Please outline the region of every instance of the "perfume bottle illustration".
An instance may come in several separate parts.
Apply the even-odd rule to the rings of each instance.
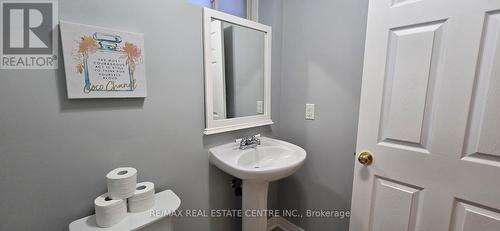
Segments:
[[[85,92],[89,93],[93,91],[133,91],[138,86],[134,77],[134,72],[141,57],[141,50],[134,44],[127,42],[123,43],[122,38],[118,35],[95,32],[92,36],[83,36],[80,45],[80,50],[82,50],[82,42],[84,46],[85,53],[82,53],[83,61],[82,66],[84,67],[78,72],[83,72],[85,84]]]

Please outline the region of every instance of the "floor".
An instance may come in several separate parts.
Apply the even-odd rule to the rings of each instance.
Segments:
[[[283,231],[281,228],[277,227],[272,230],[273,231]]]

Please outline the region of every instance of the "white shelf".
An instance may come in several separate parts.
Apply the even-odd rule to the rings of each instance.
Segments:
[[[126,218],[119,223],[111,227],[107,228],[102,228],[97,226],[95,218],[95,215],[88,216],[72,222],[69,226],[69,231],[117,231],[136,230],[142,228],[170,215],[179,208],[181,201],[179,197],[171,190],[166,190],[156,194],[155,205],[153,208],[148,210],[144,212],[136,213],[128,213]],[[151,216],[151,210],[157,210],[162,212],[161,216]]]

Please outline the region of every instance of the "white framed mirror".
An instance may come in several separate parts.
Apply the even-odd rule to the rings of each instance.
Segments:
[[[204,7],[203,37],[204,41],[204,65],[205,87],[205,111],[206,125],[204,133],[208,135],[218,133],[247,128],[272,124],[271,115],[271,47],[272,31],[271,27],[252,21]]]

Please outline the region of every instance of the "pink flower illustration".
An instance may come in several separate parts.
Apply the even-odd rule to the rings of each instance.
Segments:
[[[82,36],[80,41],[79,43],[79,47],[78,51],[79,57],[77,57],[79,61],[76,68],[77,68],[77,72],[81,74],[83,71],[84,67],[84,63],[88,58],[89,54],[95,53],[97,51],[98,47],[97,42],[92,37],[88,36]]]
[[[141,55],[141,50],[138,46],[134,44],[129,42],[125,42],[125,44],[122,50],[126,55],[126,64],[128,64],[130,66],[132,74],[134,71],[135,73],[136,63],[140,61]]]

